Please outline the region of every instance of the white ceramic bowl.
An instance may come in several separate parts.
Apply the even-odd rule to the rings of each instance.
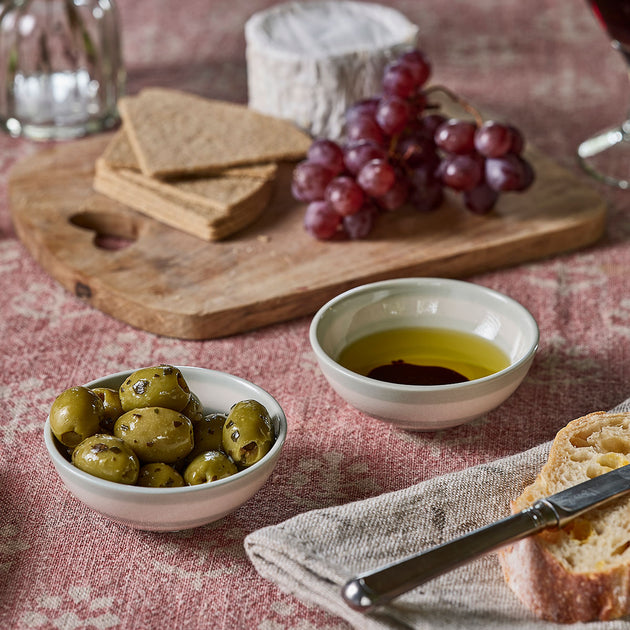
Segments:
[[[332,299],[315,314],[310,327],[310,341],[323,374],[337,393],[354,407],[369,415],[392,423],[402,428],[419,431],[444,429],[468,422],[496,408],[514,392],[528,372],[538,346],[539,330],[535,319],[522,305],[507,296],[476,284],[457,280],[433,278],[405,278],[372,283],[352,289]],[[424,327],[449,329],[483,336],[501,349],[509,357],[509,366],[488,376],[460,383],[425,386],[395,384],[367,377],[346,369],[337,362],[340,352],[350,343],[369,334],[400,327]]]
[[[45,443],[55,468],[68,490],[78,499],[91,508],[115,521],[137,529],[156,531],[174,531],[192,528],[220,519],[235,510],[251,498],[269,478],[277,462],[287,434],[287,421],[282,408],[271,395],[251,382],[226,373],[202,368],[178,366],[192,391],[200,398],[206,412],[227,411],[237,401],[253,398],[266,407],[273,422],[276,439],[271,451],[257,463],[227,478],[205,484],[175,488],[147,488],[116,483],[101,479],[79,470],[66,459],[58,448],[50,427],[50,418],[46,420],[44,432]],[[134,369],[109,375],[87,383],[87,387],[106,387],[117,388]],[[252,501],[251,510],[256,510],[256,504]]]

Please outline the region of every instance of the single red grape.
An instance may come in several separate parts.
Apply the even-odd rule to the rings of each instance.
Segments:
[[[439,208],[443,201],[444,195],[442,186],[438,183],[420,188],[412,188],[410,193],[409,200],[410,205],[418,211],[424,213],[431,212]]]
[[[522,162],[523,166],[524,173],[521,182],[521,186],[516,191],[521,192],[527,189],[534,183],[535,179],[535,172],[531,164],[525,159],[519,156]]]
[[[373,98],[363,99],[350,106],[345,112],[345,119],[347,122],[358,116],[366,115],[374,117],[380,99],[375,97]]]
[[[499,158],[490,158],[486,160],[485,169],[485,177],[486,181],[490,187],[499,192],[516,191],[523,190],[531,184],[533,180],[533,170],[530,164],[518,155],[510,153]]]
[[[498,200],[499,194],[498,192],[491,188],[484,182],[483,182],[471,190],[463,192],[463,197],[465,205],[471,212],[481,215],[486,214],[492,210]]]
[[[342,216],[346,216],[358,212],[363,205],[365,198],[365,194],[354,178],[346,175],[335,177],[328,185],[325,192],[325,199],[335,211]]]
[[[373,159],[387,159],[387,151],[382,147],[369,140],[362,140],[348,144],[344,151],[344,161],[346,169],[352,174],[356,175],[366,163]]]
[[[394,95],[404,99],[410,98],[419,86],[415,80],[412,71],[406,66],[401,63],[395,62],[387,66],[384,72],[382,81],[383,93],[389,95]]]
[[[475,152],[474,139],[476,126],[473,122],[456,119],[449,119],[438,127],[435,133],[434,140],[436,145],[440,148],[449,153],[458,154],[469,154]]]
[[[344,168],[344,157],[342,148],[335,142],[330,139],[315,139],[307,151],[307,160],[322,164],[338,175]]]
[[[373,116],[366,114],[355,116],[347,121],[345,128],[346,136],[349,141],[366,140],[370,140],[379,145],[384,145],[386,141],[385,134]]]
[[[388,192],[384,195],[376,199],[376,201],[381,208],[388,211],[395,211],[405,204],[409,196],[410,188],[409,178],[403,172],[397,172],[394,183]]]
[[[460,191],[472,190],[482,181],[483,175],[483,161],[472,155],[452,155],[445,158],[439,168],[441,180],[444,184],[453,190]]]
[[[500,157],[511,151],[512,135],[509,128],[505,125],[494,121],[487,121],[475,131],[474,141],[474,145],[477,151],[483,156],[493,158]]]
[[[293,171],[292,182],[292,192],[294,197],[299,201],[308,202],[323,199],[326,188],[334,176],[333,171],[321,164],[305,160],[296,165]]]
[[[441,204],[443,200],[443,186],[441,182],[434,174],[433,170],[422,166],[409,172],[410,192],[408,202],[416,209],[421,212],[429,212],[438,208]]]
[[[313,201],[307,206],[303,220],[303,224],[306,231],[317,239],[324,240],[332,238],[338,231],[341,224],[341,216],[325,201]]]
[[[386,135],[393,135],[398,134],[403,131],[408,124],[411,116],[411,106],[406,100],[396,96],[384,96],[379,102],[375,117],[377,122]]]
[[[511,143],[510,152],[512,153],[519,154],[523,151],[525,143],[524,137],[520,131],[515,127],[509,124],[508,128],[510,132],[511,136]]]
[[[414,49],[405,53],[399,58],[399,62],[409,69],[413,76],[415,82],[418,87],[424,85],[430,76],[431,72],[431,67],[429,62],[423,53],[419,49]]]
[[[372,197],[378,198],[386,194],[392,187],[396,178],[394,168],[387,160],[379,159],[373,159],[363,166],[357,176],[357,182],[366,193]]]
[[[357,240],[366,238],[372,230],[377,214],[376,210],[372,204],[366,204],[360,211],[354,214],[343,217],[342,223],[344,232],[352,240]]]

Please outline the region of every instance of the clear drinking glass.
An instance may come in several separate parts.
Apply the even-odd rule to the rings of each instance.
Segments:
[[[630,188],[630,113],[626,120],[615,126],[602,131],[582,142],[578,148],[578,160],[584,169],[599,180],[611,185],[624,189]],[[628,71],[630,72],[630,0],[587,0],[594,14],[611,39],[612,46],[621,53]]]
[[[70,139],[111,128],[118,122],[117,101],[124,91],[126,77],[123,63],[117,11],[113,0],[11,0],[0,4],[0,124],[11,136],[22,136],[37,140],[59,140]]]

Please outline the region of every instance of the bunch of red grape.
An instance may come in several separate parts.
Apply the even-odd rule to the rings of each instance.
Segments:
[[[445,187],[461,193],[466,207],[473,213],[485,214],[493,208],[501,192],[526,190],[534,181],[534,170],[522,156],[524,138],[514,126],[494,121],[483,122],[475,112],[474,120],[446,118],[428,101],[432,92],[442,90],[461,103],[458,98],[442,88],[424,87],[431,73],[430,63],[419,49],[411,49],[384,69],[381,96],[359,101],[345,112],[345,144],[328,139],[316,139],[309,148],[306,159],[294,168],[291,191],[296,199],[308,203],[304,218],[304,227],[314,237],[325,240],[342,237],[354,239],[365,238],[370,232],[378,215],[409,205],[425,213],[441,206]]]

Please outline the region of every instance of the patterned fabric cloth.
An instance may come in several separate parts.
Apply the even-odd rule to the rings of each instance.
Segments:
[[[390,427],[349,407],[332,391],[317,368],[308,340],[308,317],[221,339],[195,342],[159,337],[110,318],[63,289],[29,254],[13,230],[8,203],[8,177],[13,164],[41,149],[41,145],[0,135],[0,478],[0,627],[18,630],[189,628],[280,630],[347,630],[352,624],[336,608],[293,595],[258,573],[245,551],[244,540],[251,533],[309,513],[370,499],[385,503],[391,493],[535,448],[549,441],[569,420],[594,410],[607,409],[627,398],[630,379],[630,198],[627,192],[598,187],[610,204],[606,237],[589,249],[467,278],[516,298],[535,315],[541,330],[541,346],[526,381],[503,406],[472,423],[445,431],[415,434]],[[64,389],[116,371],[162,362],[215,368],[252,380],[275,396],[287,414],[289,429],[281,460],[268,484],[240,510],[209,526],[174,534],[157,534],[124,528],[85,508],[65,490],[48,459],[41,433],[52,400]],[[420,26],[420,42],[434,64],[434,79],[520,127],[530,142],[588,182],[575,163],[575,147],[583,137],[622,118],[629,102],[628,82],[621,58],[614,51],[582,0],[452,0],[387,0]],[[244,23],[254,11],[275,4],[270,0],[185,0],[119,0],[130,94],[147,85],[177,87],[211,97],[247,102]],[[459,580],[455,573],[436,584],[454,611],[469,601],[478,585]],[[419,544],[425,523],[421,514],[409,527]],[[477,565],[490,571],[490,558]],[[477,517],[471,501],[470,524]],[[364,560],[378,565],[378,554]],[[512,596],[502,588],[503,602]]]

